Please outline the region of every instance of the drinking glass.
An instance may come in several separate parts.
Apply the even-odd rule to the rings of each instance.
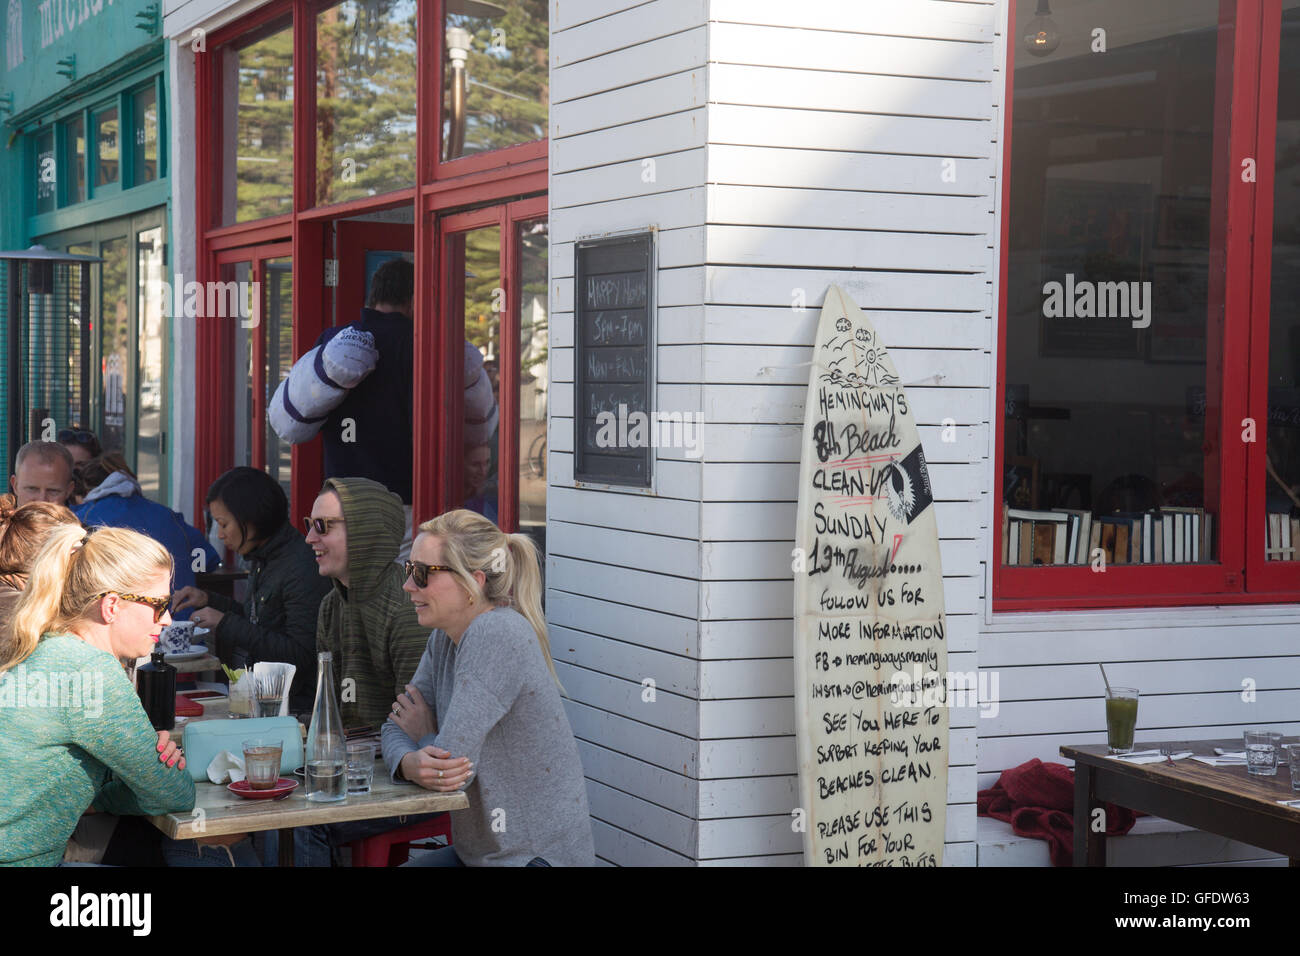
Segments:
[[[1275,776],[1277,772],[1277,755],[1281,737],[1281,733],[1261,731],[1248,731],[1243,734],[1248,773],[1252,775]]]
[[[278,780],[283,746],[283,739],[253,738],[242,742],[246,779],[251,790],[265,790],[274,788]]]
[[[365,794],[370,792],[373,781],[376,746],[373,741],[356,741],[347,743],[347,789],[349,794]]]
[[[1290,768],[1291,784],[1293,791],[1300,791],[1300,744],[1289,744],[1284,747],[1288,760],[1288,764]]]
[[[1138,707],[1138,689],[1129,687],[1110,687],[1107,692],[1106,703],[1106,716],[1109,750],[1110,754],[1124,754],[1133,752],[1133,743]]]

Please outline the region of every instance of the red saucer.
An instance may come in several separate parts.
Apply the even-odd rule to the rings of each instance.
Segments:
[[[271,799],[291,793],[299,785],[296,780],[280,777],[273,788],[261,790],[252,790],[246,780],[230,783],[227,788],[231,792],[247,799]]]

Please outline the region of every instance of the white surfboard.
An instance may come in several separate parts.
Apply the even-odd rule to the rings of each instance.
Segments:
[[[826,292],[815,343],[805,419],[794,562],[796,725],[805,864],[813,865],[934,866],[942,865],[948,768],[947,666],[941,566],[933,496],[918,433],[896,368],[866,315],[835,285]]]

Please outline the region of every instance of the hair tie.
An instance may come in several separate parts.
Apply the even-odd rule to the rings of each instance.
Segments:
[[[82,548],[88,541],[90,537],[98,528],[98,526],[91,526],[93,527],[87,528],[82,538],[72,547],[71,552],[74,554]]]

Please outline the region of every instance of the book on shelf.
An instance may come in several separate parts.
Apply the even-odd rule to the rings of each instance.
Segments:
[[[1291,517],[1288,512],[1268,513],[1266,517],[1266,561],[1294,561],[1298,559],[1297,549],[1300,548],[1300,519]]]
[[[1123,565],[1197,563],[1210,560],[1213,550],[1213,517],[1201,508],[1174,506],[1146,511],[1097,515],[1082,509],[1023,509],[1006,507],[1003,511],[1003,564],[1018,566],[1090,565],[1093,553],[1100,549],[1107,563]],[[1300,518],[1272,514],[1268,518],[1268,559],[1273,560],[1300,552]]]

